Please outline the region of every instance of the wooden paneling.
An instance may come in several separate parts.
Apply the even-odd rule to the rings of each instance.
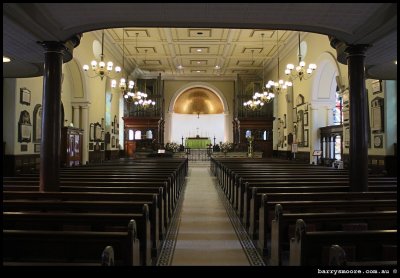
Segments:
[[[40,154],[32,154],[28,155],[5,155],[4,160],[3,168],[3,172],[4,176],[15,176],[21,174],[32,173],[39,172],[40,166]]]

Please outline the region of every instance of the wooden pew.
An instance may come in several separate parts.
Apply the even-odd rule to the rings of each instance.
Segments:
[[[243,217],[243,213],[244,207],[251,197],[252,189],[254,187],[260,187],[283,186],[310,186],[314,185],[321,186],[321,185],[328,186],[336,186],[343,185],[341,186],[349,185],[349,181],[348,178],[331,176],[321,177],[316,178],[314,175],[310,174],[307,176],[295,176],[275,178],[275,177],[266,178],[262,180],[249,180],[248,183],[241,184],[238,189],[237,204],[237,210],[240,216]],[[369,178],[368,185],[372,187],[383,186],[388,186],[397,187],[397,180],[389,179],[391,180],[382,180],[374,178]],[[383,191],[382,189],[377,191]]]
[[[390,267],[397,266],[397,257],[397,256],[392,258],[396,258],[395,260],[384,260],[370,261],[372,260],[364,261],[350,261],[344,249],[339,245],[334,244],[330,247],[329,254],[329,266],[343,267],[356,266],[369,266],[367,267],[376,266],[392,266]]]
[[[261,205],[261,197],[263,193],[301,193],[324,192],[349,192],[351,189],[347,182],[341,183],[334,181],[321,180],[320,182],[298,182],[294,181],[289,183],[272,183],[268,186],[264,187],[248,184],[247,193],[244,195],[243,208],[239,214],[242,216],[242,221],[246,228],[249,228],[250,233],[254,234],[254,227],[252,222],[254,219],[258,219],[258,212]],[[388,194],[396,195],[397,185],[372,185],[370,184],[368,188],[370,192],[388,192]],[[253,226],[253,229],[248,227]],[[282,188],[281,185],[285,185]]]
[[[153,243],[155,244],[154,248],[158,249],[161,229],[164,225],[164,211],[163,213],[164,205],[163,200],[159,194],[147,193],[123,193],[107,192],[109,193],[101,192],[49,192],[27,191],[3,191],[3,200],[57,200],[64,201],[71,200],[80,201],[84,200],[95,201],[144,201],[151,202],[157,205],[150,205],[150,217],[152,238],[158,239]]]
[[[319,212],[307,213],[284,213],[281,205],[277,204],[275,207],[275,217],[272,221],[271,228],[271,234],[270,244],[271,248],[270,265],[282,265],[282,262],[285,261],[283,253],[289,250],[289,239],[294,236],[291,231],[291,226],[295,224],[298,219],[302,219],[308,223],[309,228],[317,231],[336,230],[344,230],[347,223],[361,223],[370,230],[387,229],[397,229],[397,211],[378,211],[356,212],[351,211],[341,212],[335,212],[323,213]]]
[[[116,265],[122,265],[133,266],[140,265],[139,248],[139,243],[136,234],[136,225],[134,219],[129,222],[126,232],[104,232],[82,231],[52,231],[30,230],[3,230],[3,265],[36,265],[40,264],[49,265],[100,265],[101,260],[100,255],[103,251],[105,246],[112,245],[114,256],[113,260]]]
[[[130,214],[141,213],[143,212],[143,205],[148,205],[149,207],[150,215],[156,204],[155,198],[153,201],[87,201],[89,200],[81,201],[71,201],[49,200],[3,200],[3,210],[7,212],[15,212],[19,211],[24,212],[30,211],[31,212],[56,212],[89,213],[126,213]],[[146,227],[138,227],[142,232],[138,234],[142,236],[139,238],[143,253],[148,254],[147,250],[151,248],[151,256],[150,257],[146,255],[146,265],[151,265],[152,261],[151,257],[157,258],[158,253],[160,246],[158,239],[153,232],[152,227],[154,226],[150,219],[150,241],[147,237],[143,237],[143,235],[147,235]]]
[[[339,191],[325,192],[326,191],[319,192],[316,188],[316,190],[309,192],[296,192],[274,193],[269,193],[264,197],[262,196],[266,193],[262,193],[254,198],[260,197],[259,203],[253,202],[251,203],[249,217],[249,235],[254,239],[258,239],[259,233],[258,234],[259,226],[259,219],[261,203],[261,199],[265,197],[264,201],[270,202],[289,201],[310,201],[327,200],[325,201],[334,200],[373,200],[396,199],[397,193],[396,191],[392,191],[384,192],[386,191],[366,192],[337,192]],[[269,211],[269,216],[272,216],[274,208]]]
[[[115,266],[115,261],[114,250],[112,246],[106,246],[103,251],[100,258],[101,262],[99,263],[83,263],[73,262],[75,263],[67,262],[42,262],[16,261],[3,261],[3,266],[58,266],[65,267],[74,266]]]
[[[148,265],[151,261],[151,248],[150,244],[151,243],[149,213],[148,206],[144,204],[142,213],[98,213],[54,212],[3,212],[3,217],[4,223],[3,228],[9,230],[41,230],[64,231],[72,230],[87,231],[112,232],[121,232],[126,230],[125,224],[133,219],[136,224],[137,236],[140,243],[140,265]]]
[[[180,193],[181,189],[176,187],[176,183],[173,183],[171,178],[159,177],[151,177],[148,175],[121,176],[119,177],[117,176],[111,177],[107,175],[91,177],[90,176],[70,175],[60,176],[60,184],[71,183],[75,184],[82,183],[90,183],[93,185],[99,186],[100,183],[121,183],[123,182],[127,184],[134,182],[146,182],[155,184],[156,183],[162,183],[167,182],[168,184],[167,188],[169,196],[174,204],[178,198]],[[25,177],[19,176],[17,177],[3,177],[3,184],[21,184],[28,185],[27,181],[32,184],[39,184],[39,177]]]
[[[324,248],[329,251],[330,246],[334,244],[350,246],[354,250],[355,258],[353,258],[357,261],[380,260],[380,258],[376,258],[382,251],[384,245],[397,245],[397,229],[389,230],[346,231],[326,231],[306,232],[306,223],[301,219],[296,220],[295,237],[290,239],[290,251],[289,266],[325,266],[329,264],[329,257],[324,255]]]
[[[397,199],[373,200],[366,199],[362,200],[347,199],[337,200],[331,200],[287,201],[267,201],[266,194],[263,198],[262,205],[260,209],[259,222],[259,236],[257,245],[263,255],[268,255],[268,249],[267,240],[270,234],[272,220],[274,217],[275,207],[278,203],[284,208],[287,213],[291,212],[300,213],[329,212],[342,212],[351,211],[355,212],[372,211],[395,210],[397,209]]]
[[[160,225],[161,239],[163,239],[171,216],[175,207],[175,205],[170,197],[170,192],[167,182],[131,182],[133,181],[125,182],[99,182],[85,181],[75,182],[68,181],[60,183],[60,192],[112,192],[119,193],[117,192],[132,193],[162,193],[162,201],[160,198],[159,202],[161,202],[165,205],[163,209],[164,213],[160,218],[164,224],[164,227]],[[19,191],[23,191],[22,187],[27,189],[25,191],[39,191],[39,181],[19,181],[3,181],[3,190]],[[154,192],[154,187],[159,187],[158,192]],[[146,190],[147,187],[150,190]]]

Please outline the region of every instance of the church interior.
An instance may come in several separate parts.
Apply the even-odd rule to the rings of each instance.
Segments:
[[[372,265],[379,270],[397,265],[397,4],[383,3],[249,3],[102,3],[3,3],[3,266],[114,266],[351,266],[357,269]]]

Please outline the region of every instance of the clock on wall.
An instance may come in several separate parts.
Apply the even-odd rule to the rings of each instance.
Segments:
[[[101,43],[98,40],[94,40],[93,43],[92,48],[93,54],[95,58],[100,60],[101,59],[102,47]]]
[[[304,41],[303,40],[300,44],[300,51],[302,58],[303,62],[307,54],[307,43]],[[299,49],[297,49],[297,56],[299,56]]]

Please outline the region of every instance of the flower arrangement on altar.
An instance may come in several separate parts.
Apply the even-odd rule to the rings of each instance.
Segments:
[[[177,143],[171,142],[173,143],[167,143],[165,147],[166,150],[174,152],[178,152],[180,148],[180,147]]]
[[[220,148],[222,152],[227,152],[231,150],[233,150],[233,143],[231,142],[225,142],[220,144]]]

